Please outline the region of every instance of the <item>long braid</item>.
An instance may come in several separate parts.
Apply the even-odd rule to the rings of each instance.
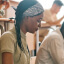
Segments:
[[[24,48],[21,40],[21,34],[20,34],[20,25],[22,22],[23,21],[24,17],[23,17],[23,14],[27,9],[38,2],[37,1],[33,1],[33,0],[30,1],[30,0],[26,0],[19,3],[19,5],[17,6],[16,13],[15,13],[16,17],[15,16],[16,24],[15,24],[15,29],[16,29],[17,42],[21,50],[24,51]],[[28,2],[31,2],[28,4]],[[31,1],[32,1],[32,2]],[[26,3],[27,3],[27,4]],[[25,5],[26,4],[26,5]]]
[[[24,48],[22,44],[20,31],[20,26],[16,25],[15,26],[16,32],[18,45],[19,45],[20,49],[24,52]]]
[[[16,13],[16,19],[15,17],[16,22],[15,27],[16,31],[17,41],[18,45],[23,52],[24,52],[24,48],[21,40],[20,27],[20,23],[22,23],[22,14],[20,14],[21,10],[21,4],[18,5],[15,15]]]
[[[21,18],[22,18],[22,14],[19,13],[21,12],[21,5],[20,4],[17,6],[17,9],[15,14],[16,14],[16,17],[15,20],[16,20],[16,23],[15,22],[16,36],[17,36],[17,43],[18,43],[18,45],[22,51],[24,52],[24,47],[23,47],[22,41],[21,41],[21,34],[20,34],[20,24],[22,20]],[[20,14],[20,15],[19,15]],[[17,45],[17,44],[16,44]]]
[[[17,42],[21,50],[24,52],[24,48],[21,40],[20,27],[21,22],[22,24],[23,17],[23,13],[27,8],[27,7],[23,9],[21,6],[24,5],[24,1],[22,1],[22,3],[21,1],[17,7],[16,11],[15,15],[16,13],[16,19],[15,17],[16,22],[15,26],[17,39]],[[25,3],[26,3],[26,2],[25,1]]]

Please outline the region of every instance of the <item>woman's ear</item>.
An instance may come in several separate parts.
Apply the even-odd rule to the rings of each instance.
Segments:
[[[25,17],[24,19],[24,23],[28,23],[27,24],[31,22],[32,17]]]
[[[26,21],[28,22],[31,21],[31,17],[26,17]]]
[[[29,19],[28,17],[24,17],[23,22],[25,24],[27,24]]]
[[[28,19],[28,17],[26,17],[25,16],[24,21],[27,21]]]

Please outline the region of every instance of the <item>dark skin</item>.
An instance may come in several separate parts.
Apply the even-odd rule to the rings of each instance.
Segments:
[[[42,14],[34,17],[27,17],[29,18],[26,17],[23,21],[22,25],[20,27],[23,32],[24,33],[29,32],[34,33],[38,27],[39,26],[38,23],[39,21],[39,25],[43,15]],[[9,52],[6,52],[2,53],[2,64],[14,64],[13,54]],[[29,26],[29,24],[30,24],[30,25]],[[32,30],[33,30],[33,31],[32,32]]]
[[[22,23],[21,27],[20,25],[21,30],[25,33],[28,32],[33,33],[38,30],[38,27],[40,27],[42,18],[43,16],[43,14],[40,14],[40,15],[32,17],[24,18],[26,19],[22,21],[25,23]]]
[[[4,52],[6,53],[2,53],[2,64],[14,64],[13,58],[13,54],[8,52]]]

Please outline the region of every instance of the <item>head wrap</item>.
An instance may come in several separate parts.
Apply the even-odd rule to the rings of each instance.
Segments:
[[[1,1],[5,1],[9,2],[9,0],[3,0]]]
[[[38,14],[43,12],[44,11],[41,5],[39,4],[41,3],[38,3],[34,5],[27,9],[23,14],[25,16],[33,16],[38,15]]]
[[[26,16],[35,16],[43,12],[44,11],[42,5],[35,0],[24,0],[26,1],[21,1],[17,7],[16,14],[16,22],[21,22],[22,18]]]

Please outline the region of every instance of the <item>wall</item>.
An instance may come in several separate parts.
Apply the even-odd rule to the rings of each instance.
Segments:
[[[10,1],[10,7],[6,10],[6,17],[9,18],[14,17],[15,19],[15,11],[11,6],[14,6],[16,8],[18,4],[18,2]],[[8,23],[8,29],[11,29],[14,25],[14,23]]]
[[[18,2],[10,1],[10,7],[8,8],[6,12],[6,16],[7,18],[14,17],[15,17],[15,11],[11,6],[15,6],[13,7],[17,8]]]
[[[26,38],[28,45],[30,51],[33,50],[37,49],[36,48],[35,37],[34,36],[36,35],[28,32],[26,35]]]

